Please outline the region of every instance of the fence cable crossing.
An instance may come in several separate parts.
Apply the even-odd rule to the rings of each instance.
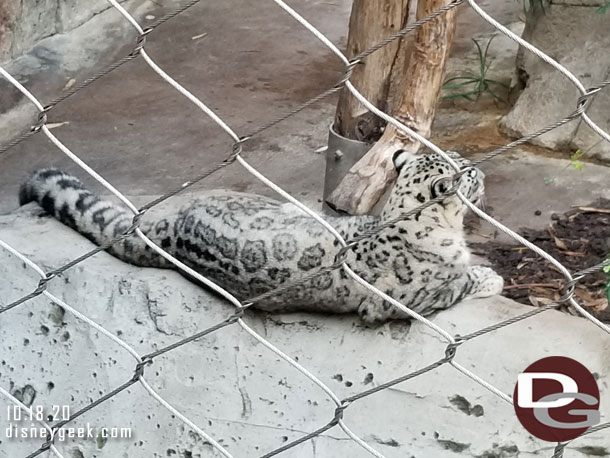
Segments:
[[[576,76],[537,48],[508,30],[489,15],[472,0],[454,0],[431,14],[410,24],[349,60],[329,39],[283,0],[271,0],[312,34],[345,65],[344,74],[337,84],[271,121],[241,136],[199,98],[176,81],[151,58],[145,50],[146,40],[157,27],[194,6],[200,0],[191,0],[156,21],[152,26],[145,28],[116,0],[106,0],[138,33],[135,46],[129,54],[68,91],[45,106],[7,71],[0,66],[0,75],[21,92],[39,110],[36,122],[17,137],[0,148],[0,155],[40,131],[61,151],[121,201],[133,214],[132,226],[114,239],[51,271],[47,272],[10,245],[0,239],[0,247],[22,261],[41,277],[34,291],[0,308],[0,315],[40,295],[68,311],[130,354],[136,363],[133,373],[125,383],[73,413],[69,419],[50,425],[42,424],[49,431],[56,431],[137,383],[156,400],[212,446],[219,455],[229,458],[234,456],[214,438],[164,399],[144,378],[146,369],[157,357],[235,324],[307,378],[323,392],[334,405],[333,416],[328,423],[309,433],[264,454],[263,458],[272,457],[317,437],[337,426],[352,440],[374,457],[383,458],[382,454],[349,429],[344,420],[344,413],[352,403],[448,364],[506,402],[512,403],[512,397],[461,365],[455,360],[460,344],[568,303],[604,332],[610,335],[610,328],[586,311],[574,298],[574,287],[583,277],[604,268],[609,263],[602,263],[572,275],[559,261],[476,207],[457,189],[463,171],[446,152],[399,121],[376,107],[360,93],[350,80],[353,68],[371,54],[453,9],[466,3],[478,14],[498,30],[549,64],[571,81],[581,94],[574,112],[552,124],[490,152],[480,159],[472,162],[475,166],[576,119],[581,119],[604,140],[610,142],[610,135],[594,123],[585,112],[596,94],[610,84],[608,79],[587,90]],[[443,157],[455,169],[454,186],[443,195],[405,212],[398,218],[368,231],[351,240],[345,240],[332,225],[270,180],[243,158],[242,153],[249,140],[336,92],[345,87],[367,109],[402,132]],[[562,273],[566,281],[566,290],[558,301],[462,336],[451,334],[369,283],[353,271],[347,262],[347,254],[354,246],[399,221],[413,217],[429,206],[442,201],[449,195],[456,195],[480,217],[548,261]],[[255,177],[317,222],[338,241],[340,246],[333,265],[324,266],[300,279],[241,302],[230,293],[180,261],[150,240],[138,226],[145,212],[222,169],[237,162]],[[231,150],[223,160],[184,184],[138,208],[118,190],[52,134],[46,125],[49,111],[76,93],[130,61],[140,56],[152,70],[221,128],[234,141]],[[447,344],[444,354],[429,365],[346,398],[342,399],[315,375],[251,328],[244,320],[244,312],[258,302],[296,286],[306,284],[315,278],[336,269],[341,269],[359,284],[434,331]],[[154,251],[181,270],[213,289],[235,307],[235,312],[217,324],[142,356],[123,340],[46,290],[48,284],[59,275],[132,234],[136,235]],[[59,458],[64,458],[55,445],[53,436],[27,457],[33,458],[47,451]],[[21,410],[27,407],[0,386],[0,394]],[[567,444],[563,443],[554,448],[553,458],[561,458]],[[604,423],[588,430],[590,434],[610,427],[610,423]]]

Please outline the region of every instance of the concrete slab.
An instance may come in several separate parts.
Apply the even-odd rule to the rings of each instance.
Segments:
[[[238,457],[260,456],[323,426],[333,418],[335,406],[326,393],[234,324],[157,358],[145,371],[145,379],[163,397]],[[512,406],[448,365],[354,402],[345,411],[345,424],[386,457],[484,457],[551,456],[553,445],[533,438],[518,423]],[[132,378],[135,362],[127,352],[69,312],[52,304],[45,298],[37,298],[0,315],[1,376],[4,386],[30,394],[37,405],[69,405],[74,412]],[[49,283],[49,291],[121,338],[141,354],[149,353],[226,319],[234,309],[171,271],[133,267],[102,252]],[[327,316],[307,314],[265,314],[250,310],[244,318],[249,326],[311,371],[342,399],[431,364],[445,355],[445,345],[431,329],[418,323],[395,322],[374,328],[364,327],[356,316]],[[549,310],[537,316],[472,340],[459,348],[456,361],[510,395],[518,374],[532,362],[544,356],[560,354],[575,358],[597,374],[601,396],[602,421],[608,421],[609,403],[610,351],[608,335],[584,319]],[[75,426],[132,428],[132,439],[85,440],[67,439],[57,444],[64,456],[83,456],[145,458],[174,456],[199,458],[218,456],[204,441],[150,397],[138,383],[75,421]],[[56,267],[93,248],[91,242],[50,218],[39,218],[34,203],[0,218],[0,237],[46,269]],[[500,297],[462,303],[431,318],[448,333],[464,335],[532,309]],[[346,456],[361,458],[371,456],[349,440],[339,428],[335,428],[283,454],[291,457],[304,458]],[[5,303],[30,292],[37,286],[38,276],[13,256],[0,249],[0,295]],[[609,454],[606,431],[582,437],[568,445],[566,456],[582,458]],[[40,446],[41,440],[8,438],[1,443],[6,456],[25,456]],[[0,431],[4,432],[10,423],[0,415]]]
[[[548,226],[552,213],[562,214],[573,206],[584,206],[601,197],[610,198],[610,189],[607,184],[610,179],[610,171],[607,166],[585,163],[581,171],[574,168],[571,161],[567,159],[557,159],[538,156],[524,149],[497,157],[481,166],[486,175],[486,210],[502,223],[515,230],[524,227],[540,229]],[[480,234],[493,238],[508,239],[500,234],[495,234],[496,230],[486,223],[482,223]]]

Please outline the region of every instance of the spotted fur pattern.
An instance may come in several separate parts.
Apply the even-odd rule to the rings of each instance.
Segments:
[[[262,196],[226,191],[213,191],[200,193],[197,197],[179,196],[171,199],[161,208],[146,213],[141,222],[141,230],[155,243],[172,255],[242,300],[285,285],[334,262],[340,244],[321,225],[290,203],[281,203]],[[501,292],[503,280],[488,267],[470,265],[470,254],[465,242],[462,224],[466,206],[456,197],[448,197],[442,203],[431,206],[409,219],[394,224],[358,244],[348,255],[347,262],[357,274],[390,296],[423,315],[448,307],[465,298],[490,296]],[[55,169],[36,171],[22,186],[20,196],[21,205],[35,200],[50,214],[99,245],[108,242],[131,227],[132,216],[125,208],[91,193],[74,177]],[[343,269],[321,275],[256,304],[257,308],[269,311],[295,311],[302,310],[335,313],[358,312],[367,322],[405,317],[400,311],[347,276]],[[433,154],[414,156],[398,151],[394,156],[398,179],[380,216],[325,217],[347,239],[351,239],[443,193],[448,187],[453,170],[440,156]],[[173,268],[134,234],[107,250],[122,260],[140,266]],[[461,181],[460,191],[474,202],[483,195],[483,173],[473,168]],[[453,152],[454,159],[464,166],[468,162]]]

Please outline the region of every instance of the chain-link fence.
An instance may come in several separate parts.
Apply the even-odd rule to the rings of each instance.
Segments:
[[[277,455],[337,427],[342,429],[352,440],[373,456],[384,457],[381,453],[350,430],[343,417],[350,405],[376,393],[445,365],[449,365],[511,405],[512,397],[458,363],[454,358],[461,344],[568,303],[591,323],[610,335],[610,327],[593,316],[574,299],[574,286],[585,276],[602,268],[604,264],[593,266],[580,272],[570,272],[557,260],[472,204],[455,186],[446,194],[407,211],[398,218],[377,227],[351,240],[346,240],[325,220],[267,178],[242,157],[242,153],[250,141],[264,131],[345,87],[370,111],[441,156],[455,169],[454,183],[471,167],[463,170],[441,149],[369,102],[349,80],[353,67],[376,51],[451,10],[460,7],[469,7],[495,28],[552,66],[573,84],[581,94],[573,112],[549,126],[490,152],[471,165],[476,166],[558,127],[578,119],[582,120],[605,141],[610,141],[610,135],[594,123],[585,112],[595,94],[610,84],[610,80],[603,81],[593,88],[586,89],[576,76],[550,57],[497,22],[473,0],[455,0],[428,16],[413,23],[350,60],[325,36],[296,11],[281,0],[271,0],[316,37],[344,64],[344,75],[337,84],[272,121],[242,135],[237,133],[199,98],[183,87],[159,66],[145,51],[146,41],[158,26],[172,19],[199,2],[192,0],[144,29],[129,12],[115,0],[107,0],[137,31],[138,39],[131,52],[99,73],[67,91],[60,97],[45,105],[4,69],[0,67],[0,74],[22,93],[38,110],[38,120],[13,140],[0,148],[0,155],[32,135],[44,134],[51,142],[127,206],[133,214],[133,224],[125,233],[70,262],[47,272],[1,239],[0,246],[23,262],[40,276],[38,287],[29,294],[0,307],[0,315],[38,296],[43,296],[95,329],[134,358],[134,372],[126,376],[126,382],[70,415],[69,419],[53,423],[41,422],[53,438],[55,432],[137,383],[156,400],[212,446],[218,454],[229,458],[233,456],[211,432],[207,432],[164,399],[146,380],[146,369],[160,356],[230,326],[239,326],[255,339],[318,386],[335,404],[334,416],[317,429],[262,455],[266,458]],[[346,262],[348,252],[358,244],[398,221],[413,217],[426,207],[436,204],[451,194],[455,194],[477,215],[551,263],[565,278],[565,288],[559,301],[462,336],[455,336],[378,289],[357,275]],[[244,301],[239,300],[153,243],[139,228],[140,218],[148,210],[233,163],[238,163],[254,176],[325,228],[340,244],[334,263],[276,289]],[[46,125],[48,113],[71,96],[133,59],[143,59],[151,69],[222,128],[233,141],[233,146],[224,159],[178,188],[138,208],[117,189],[83,161],[54,135]],[[390,303],[406,314],[426,325],[446,343],[446,350],[434,363],[343,399],[337,395],[313,373],[251,328],[244,319],[244,312],[258,302],[296,286],[306,284],[318,276],[340,268],[357,283]],[[181,270],[200,281],[218,293],[235,307],[235,312],[219,323],[150,353],[141,355],[123,340],[48,291],[47,286],[59,275],[134,233],[153,250]],[[26,457],[32,458],[47,452],[52,456],[64,457],[55,445],[53,439],[49,439]],[[12,404],[24,409],[24,405],[1,386],[0,393]],[[562,457],[566,442],[555,446],[553,458]],[[588,430],[587,435],[610,427],[610,423],[606,422]]]

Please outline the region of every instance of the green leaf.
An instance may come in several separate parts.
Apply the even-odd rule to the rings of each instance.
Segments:
[[[477,48],[477,52],[479,61],[479,73],[480,75],[484,75],[485,71],[485,59],[482,48],[477,40],[473,38],[472,40]]]
[[[579,171],[583,171],[584,164],[583,162],[579,160],[583,155],[584,154],[582,150],[578,149],[570,156],[571,162],[571,166],[575,169]]]
[[[610,264],[605,266],[601,269],[605,272],[607,278],[607,282],[604,288],[605,291],[609,302],[610,302]],[[603,261],[606,262],[610,262],[610,257]]]
[[[478,74],[468,71],[459,76],[450,78],[445,81],[442,88],[445,91],[450,91],[450,93],[442,96],[443,99],[449,99],[464,98],[470,101],[475,102],[479,100],[482,94],[489,93],[493,99],[502,102],[506,102],[491,89],[492,84],[493,85],[509,89],[507,85],[499,81],[487,79],[486,75],[494,59],[489,57],[489,48],[495,36],[491,36],[487,41],[483,48],[482,41],[472,38],[478,58]],[[470,91],[467,87],[471,87]]]
[[[571,166],[578,171],[582,171],[584,166],[584,163],[580,161],[572,161]]]
[[[465,74],[470,76],[459,76],[450,78],[446,80],[443,84],[446,85],[454,81],[467,80],[478,80],[478,78],[473,75],[470,74],[470,72],[466,72]]]
[[[582,150],[581,149],[577,149],[571,156],[570,159],[573,161],[575,161],[581,158],[583,155],[584,154]]]
[[[468,80],[470,81],[465,81],[463,82],[450,85],[447,85],[442,88],[445,90],[449,90],[458,88],[473,84],[475,84],[479,81],[477,80]]]
[[[492,58],[488,60],[488,54],[490,46],[492,42],[496,35],[492,35],[489,39],[487,43],[483,54],[482,63],[483,65],[481,66],[482,70],[481,74],[483,77],[493,62],[493,58]]]

